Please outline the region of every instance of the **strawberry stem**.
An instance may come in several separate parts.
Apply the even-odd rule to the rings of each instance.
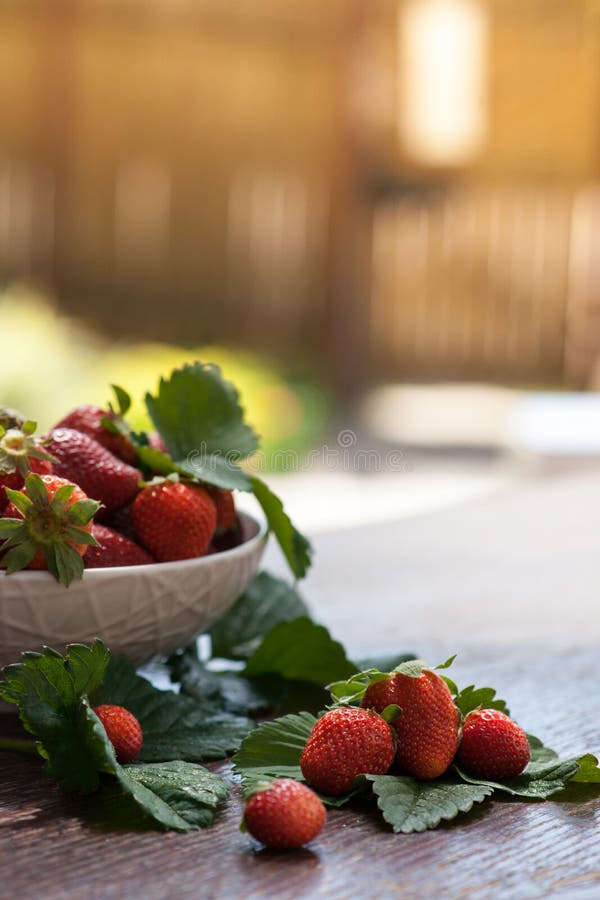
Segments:
[[[36,742],[32,740],[26,739],[11,738],[5,737],[0,737],[0,750],[14,751],[33,755],[37,755],[37,749]]]

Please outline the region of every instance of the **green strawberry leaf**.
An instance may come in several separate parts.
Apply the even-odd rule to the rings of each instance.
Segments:
[[[356,662],[356,668],[357,672],[361,671],[372,670],[378,671],[384,673],[392,671],[403,663],[416,659],[416,654],[408,652],[407,653],[385,654],[373,657],[369,657],[361,659]]]
[[[455,703],[463,716],[478,708],[499,710],[509,716],[509,710],[505,701],[496,697],[496,690],[490,687],[476,688],[473,684],[467,687],[458,692],[452,691],[452,687],[457,688],[452,684],[451,691],[455,694],[454,699]]]
[[[587,784],[600,784],[600,769],[597,757],[588,753],[577,759],[578,769],[576,773],[570,780],[573,782]]]
[[[274,534],[293,573],[299,579],[304,578],[310,566],[313,551],[309,540],[295,528],[285,510],[281,501],[268,487],[265,482],[254,476],[251,480],[251,487],[266,516],[270,531]]]
[[[321,685],[333,680],[349,676],[354,670],[354,666],[347,658],[343,646],[333,639],[325,627],[317,624],[307,617],[303,616],[291,621],[281,622],[270,630],[248,661],[244,673],[248,677],[271,674],[279,675],[287,679],[297,681],[305,681]]]
[[[199,658],[195,644],[172,655],[167,662],[172,680],[180,685],[180,695],[191,697],[208,712],[213,713],[223,711],[237,715],[254,714],[268,710],[279,702],[281,694],[280,683],[272,684],[273,679],[269,678],[247,679],[237,671],[209,669]]]
[[[462,781],[474,785],[483,785],[519,797],[529,799],[544,799],[562,790],[571,778],[578,773],[578,763],[576,759],[561,760],[557,759],[551,761],[530,763],[524,772],[515,778],[502,782],[489,779],[481,779],[469,775],[459,768],[455,767],[458,774]]]
[[[531,734],[527,734],[527,738],[530,746],[530,763],[543,763],[558,759],[558,754],[550,748],[544,745],[540,739]]]
[[[229,611],[213,627],[209,633],[212,641],[212,656],[238,660],[246,660],[254,653],[267,633],[276,625],[308,614],[307,606],[294,588],[285,581],[262,571],[251,582]]]
[[[128,392],[118,385],[112,384],[111,387],[114,393],[117,404],[116,415],[123,417],[129,411],[132,402],[131,397]]]
[[[240,748],[233,756],[234,772],[241,776],[244,790],[258,781],[273,778],[292,778],[300,781],[304,781],[300,767],[300,757],[317,718],[310,713],[303,712],[296,714],[289,714],[272,721],[265,722],[259,726],[244,739]]]
[[[89,708],[81,695],[96,687],[104,676],[110,655],[98,639],[89,647],[82,645],[69,645],[65,657],[50,648],[44,648],[43,653],[25,653],[22,662],[4,668],[4,680],[0,685],[0,698],[17,706],[21,721],[26,730],[38,739],[37,750],[46,761],[46,771],[65,788],[85,792],[95,791],[99,783],[98,769],[105,766],[103,740],[98,739],[98,730],[90,725]],[[103,735],[103,730],[95,716],[95,720]]]
[[[417,781],[407,776],[367,775],[366,779],[372,783],[377,802],[385,820],[393,827],[394,832],[407,834],[415,832],[420,832],[437,827],[442,820],[451,820],[460,813],[470,811],[474,804],[482,802],[493,793],[493,788],[482,784],[458,784],[448,779],[440,779],[430,782]]]
[[[258,439],[254,431],[244,420],[244,413],[239,401],[239,396],[234,386],[223,378],[218,367],[197,362],[173,371],[168,379],[161,378],[156,396],[147,392],[145,399],[148,412],[157,430],[161,435],[175,464],[197,478],[220,487],[250,489],[250,481],[241,471],[236,463],[258,450]]]
[[[116,774],[123,790],[131,796],[147,815],[168,828],[184,831],[207,827],[212,824],[217,807],[230,795],[228,785],[217,775],[200,766],[178,760],[169,762],[149,764],[136,764],[119,767]]]
[[[94,706],[105,703],[123,705],[135,715],[143,729],[144,741],[138,760],[145,762],[184,760],[195,762],[223,758],[238,748],[246,734],[255,726],[251,720],[226,712],[214,705],[200,703],[188,696],[178,695],[171,691],[161,691],[137,674],[132,664],[124,658],[114,656],[110,661],[103,684],[93,695]]]

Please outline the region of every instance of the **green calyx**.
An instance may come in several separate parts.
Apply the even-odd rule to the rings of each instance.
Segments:
[[[72,581],[83,576],[83,559],[73,545],[97,545],[97,541],[85,528],[101,505],[96,500],[84,499],[70,503],[75,484],[63,484],[50,499],[46,485],[39,475],[30,472],[25,481],[25,493],[6,488],[7,496],[23,517],[0,519],[0,536],[3,567],[8,575],[26,568],[39,550],[43,553],[50,573],[68,588]]]
[[[0,423],[0,474],[8,474],[17,471],[25,478],[31,468],[29,460],[33,458],[53,461],[53,457],[43,449],[43,442],[33,436],[37,426],[35,422],[27,420],[19,427],[12,427],[6,428]]]

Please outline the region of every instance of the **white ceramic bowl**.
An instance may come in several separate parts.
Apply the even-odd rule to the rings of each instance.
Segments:
[[[125,655],[138,666],[158,655],[167,654],[185,645],[220,618],[243,591],[257,570],[266,544],[266,527],[247,514],[240,514],[244,542],[231,550],[195,559],[150,565],[86,570],[82,579],[75,582],[67,589],[46,572],[24,571],[8,576],[0,573],[0,667],[18,661],[23,650],[40,650],[44,644],[62,652],[66,644],[73,642],[88,643],[96,637],[101,638],[112,653]]]

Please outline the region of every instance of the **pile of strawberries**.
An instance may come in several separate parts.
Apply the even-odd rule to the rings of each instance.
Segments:
[[[315,724],[302,753],[300,764],[304,778],[315,791],[331,796],[340,796],[352,790],[358,775],[385,775],[393,768],[395,773],[429,781],[442,776],[454,762],[468,775],[497,782],[510,779],[522,773],[530,759],[529,743],[525,732],[505,714],[495,709],[477,709],[468,714],[461,726],[459,713],[446,682],[434,671],[424,670],[418,678],[395,672],[370,683],[361,699],[361,707],[341,706],[328,710]],[[280,779],[254,793],[247,802],[244,819],[247,830],[256,838],[274,849],[290,849],[307,843],[319,833],[325,821],[325,810],[319,797],[307,786],[289,779]]]
[[[239,538],[239,527],[232,492],[174,477],[145,479],[139,467],[135,442],[117,412],[91,405],[81,405],[66,416],[42,439],[34,435],[35,425],[14,410],[0,409],[0,563],[9,573],[23,568],[48,569],[67,585],[78,573],[78,569],[138,565],[194,558],[234,545]],[[148,435],[150,446],[164,453],[168,452],[158,432]]]

